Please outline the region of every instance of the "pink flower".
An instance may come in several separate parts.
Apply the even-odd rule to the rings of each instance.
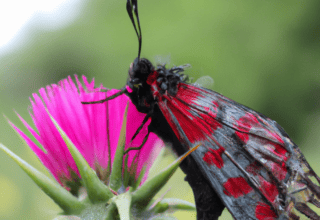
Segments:
[[[66,145],[49,116],[48,112],[57,122],[89,164],[97,173],[101,180],[107,182],[110,171],[110,164],[112,164],[116,149],[122,124],[123,116],[127,102],[129,102],[126,136],[126,144],[125,149],[132,147],[138,147],[147,133],[147,129],[148,123],[144,125],[140,132],[130,145],[130,140],[144,119],[145,115],[137,111],[135,107],[126,95],[122,95],[105,103],[85,105],[80,101],[95,101],[100,100],[117,92],[118,90],[113,89],[106,92],[102,92],[103,87],[95,88],[93,79],[90,84],[83,75],[85,89],[76,77],[77,87],[70,77],[60,81],[58,85],[54,84],[40,89],[39,94],[33,94],[33,99],[30,99],[31,103],[30,114],[37,129],[36,132],[18,113],[18,116],[30,133],[37,140],[38,144],[34,142],[18,128],[10,122],[11,126],[16,130],[60,184],[67,188],[67,183],[74,181],[81,177],[74,161]],[[151,133],[147,141],[141,150],[133,150],[129,152],[127,165],[132,171],[137,179],[144,166],[147,171],[143,178],[143,183],[146,179],[148,171],[152,163],[163,145],[163,143],[156,135]],[[45,149],[41,149],[38,145],[40,144]]]

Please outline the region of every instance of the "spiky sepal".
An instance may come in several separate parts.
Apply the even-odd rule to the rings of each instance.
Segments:
[[[119,143],[113,165],[109,181],[107,185],[99,179],[95,172],[90,166],[55,120],[51,117],[61,136],[66,144],[76,164],[82,179],[75,184],[69,184],[70,186],[75,185],[77,190],[76,193],[69,191],[30,165],[7,148],[0,143],[0,149],[15,161],[31,178],[63,211],[60,216],[56,217],[55,220],[62,220],[95,219],[99,220],[150,219],[176,219],[170,215],[173,211],[182,210],[195,211],[195,206],[191,203],[182,200],[172,199],[164,199],[160,198],[156,199],[154,197],[165,184],[177,169],[182,160],[194,150],[193,148],[183,156],[179,158],[159,174],[152,178],[146,181],[143,185],[139,186],[141,180],[144,173],[139,174],[142,177],[135,180],[123,164],[126,162],[124,154],[124,140],[126,132],[126,110],[124,116],[124,121],[118,143]]]

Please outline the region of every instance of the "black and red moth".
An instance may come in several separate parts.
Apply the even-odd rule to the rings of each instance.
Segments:
[[[165,65],[153,66],[149,60],[140,57],[142,39],[137,4],[137,0],[127,0],[127,10],[139,40],[139,49],[138,56],[130,66],[128,82],[119,93],[98,102],[88,102],[83,104],[101,103],[113,99],[122,94],[126,94],[139,111],[146,114],[145,120],[140,128],[151,118],[148,130],[156,134],[172,147],[177,154],[181,155],[194,146],[202,145],[182,163],[181,168],[187,174],[186,178],[193,190],[196,202],[198,219],[217,219],[225,206],[235,219],[255,219],[259,220],[284,219],[320,219],[316,213],[309,204],[313,204],[315,209],[320,208],[320,179],[314,172],[297,146],[292,141],[282,127],[269,118],[218,93],[194,84],[188,84],[183,73],[185,66],[174,67],[170,69],[166,69]],[[148,138],[148,134],[142,143],[141,148]]]

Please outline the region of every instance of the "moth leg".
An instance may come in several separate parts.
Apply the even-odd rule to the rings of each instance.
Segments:
[[[148,113],[143,120],[141,124],[138,129],[137,129],[135,133],[131,139],[130,143],[131,142],[132,142],[141,130],[150,117],[151,115],[152,114]]]
[[[131,139],[130,143],[132,143],[132,142],[136,137],[139,133],[145,124],[151,116],[151,113],[148,113],[143,120],[141,124]],[[142,144],[138,147],[132,147],[127,149],[124,153],[125,156],[129,151],[134,150],[140,150],[146,142],[150,133],[149,130],[147,134],[144,138]]]
[[[126,87],[123,87],[120,91],[111,96],[107,97],[104,99],[96,101],[86,102],[80,102],[83,104],[92,104],[103,103],[107,101],[111,100],[125,93],[126,91]]]
[[[146,136],[144,138],[142,144],[138,147],[132,147],[127,149],[124,153],[125,156],[129,151],[134,150],[139,150],[143,147],[147,140],[150,133],[149,131]]]

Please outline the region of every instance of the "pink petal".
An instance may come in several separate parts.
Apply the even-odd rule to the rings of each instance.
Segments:
[[[70,76],[66,79],[60,81],[58,85],[53,84],[39,90],[40,98],[38,94],[33,94],[33,99],[30,99],[31,103],[30,115],[38,131],[38,133],[31,128],[25,120],[18,116],[28,130],[45,149],[47,153],[42,152],[26,135],[10,122],[13,127],[23,138],[40,159],[60,183],[65,182],[65,178],[71,179],[71,172],[75,172],[80,177],[77,167],[70,153],[58,131],[51,120],[49,113],[58,123],[88,162],[90,166],[94,169],[96,164],[103,168],[107,168],[110,158],[112,163],[115,154],[122,125],[125,107],[129,100],[126,143],[126,148],[134,146],[139,147],[148,131],[148,123],[144,125],[141,131],[130,145],[131,138],[143,121],[145,114],[138,112],[136,108],[131,102],[129,98],[124,94],[114,99],[104,103],[84,105],[80,101],[96,101],[104,99],[120,91],[113,89],[106,92],[100,91],[105,88],[101,85],[97,88],[94,87],[94,79],[90,83],[85,76],[82,77],[85,86],[84,88],[75,74],[76,84],[73,81]],[[137,163],[136,177],[140,174],[142,168],[146,166],[148,172],[154,158],[158,153],[163,145],[162,141],[153,134],[150,134],[149,138],[144,147],[139,151],[131,151],[129,154],[129,166]],[[147,175],[145,175],[144,180],[146,179]]]
[[[73,161],[71,155],[68,150],[63,140],[58,131],[55,127],[49,116],[46,111],[45,107],[37,94],[33,94],[35,102],[31,102],[32,104],[33,113],[32,113],[34,121],[35,126],[38,128],[39,134],[42,138],[42,142],[44,147],[49,154],[59,163],[61,168],[68,178],[70,177],[68,167],[75,167],[71,161]]]
[[[60,178],[61,174],[59,171],[61,170],[61,168],[59,164],[52,160],[52,157],[49,156],[42,151],[33,141],[18,128],[10,121],[8,120],[9,123],[23,139],[31,149],[37,156],[39,159],[47,168],[52,174],[57,181],[61,184]]]

